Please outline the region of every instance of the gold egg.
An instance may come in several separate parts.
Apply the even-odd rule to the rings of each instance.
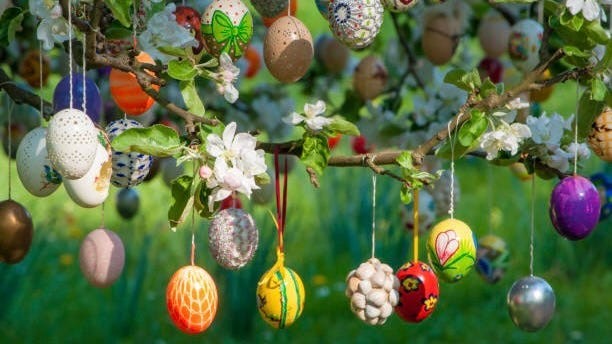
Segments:
[[[0,202],[0,262],[5,262],[10,264],[14,264],[20,262],[28,252],[31,245],[33,234],[33,225],[31,217],[27,209],[20,204],[10,199]]]

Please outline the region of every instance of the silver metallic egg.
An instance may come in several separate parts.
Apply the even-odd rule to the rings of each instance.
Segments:
[[[534,276],[529,276],[520,279],[513,284],[507,296],[507,302],[510,316],[515,325],[522,330],[529,332],[534,332],[543,328],[550,322],[555,310],[555,295],[553,289],[544,279]]]

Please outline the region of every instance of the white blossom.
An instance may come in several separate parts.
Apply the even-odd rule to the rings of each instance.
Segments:
[[[235,134],[236,130],[236,122],[231,122],[226,127],[222,135],[222,138],[215,134],[209,134],[207,137],[207,141],[206,150],[212,157],[216,158],[223,157],[235,166],[243,153],[255,149],[256,143],[256,139],[251,135],[247,133],[241,133]]]
[[[53,48],[54,43],[61,43],[67,41],[69,37],[69,32],[70,28],[66,19],[62,15],[62,10],[58,0],[29,0],[29,8],[31,13],[41,19],[41,20],[37,29],[37,38],[42,41],[44,50],[49,50]]]
[[[520,96],[518,97],[513,99],[505,105],[510,110],[518,110],[525,109],[530,107],[530,103],[521,97]]]
[[[550,118],[544,114],[540,117],[529,116],[527,119],[527,124],[532,134],[533,141],[537,144],[544,144],[550,149],[554,149],[555,147],[559,147],[561,138],[562,138],[565,125],[565,120],[559,114],[555,114]]]
[[[588,146],[584,143],[580,143],[576,144],[577,143],[573,142],[567,146],[566,150],[571,159],[575,159],[573,158],[576,157],[576,150],[577,152],[578,161],[579,160],[589,159],[591,152]]]
[[[571,14],[575,15],[581,12],[584,18],[588,21],[592,21],[599,18],[601,9],[599,5],[596,0],[566,0],[566,6]]]
[[[305,121],[307,128],[311,130],[316,132],[322,130],[326,126],[332,123],[332,120],[318,115],[324,114],[326,110],[326,103],[320,100],[313,104],[308,104],[308,103],[304,105],[304,114],[306,115],[301,115],[295,112],[284,118],[283,117],[283,121],[288,124],[297,125]]]
[[[567,153],[567,152],[560,148],[556,148],[547,156],[543,158],[543,162],[550,167],[554,168],[562,172],[568,172],[570,164],[568,159],[571,158],[571,155]]]
[[[234,83],[238,78],[240,71],[240,69],[233,64],[232,60],[228,54],[224,52],[220,55],[219,60],[220,65],[218,71],[215,73],[211,73],[213,79],[216,83],[218,93],[224,95],[225,99],[230,103],[235,103],[239,96],[239,92],[234,85]]]
[[[224,159],[219,158],[215,160],[213,176],[207,180],[207,187],[213,190],[208,200],[208,205],[211,212],[214,208],[214,203],[222,200],[230,196],[235,191],[245,194],[246,196],[250,198],[253,189],[259,189],[255,182],[254,177],[246,175],[243,171],[235,167],[230,167]]]
[[[520,144],[527,138],[531,137],[531,131],[526,125],[519,123],[514,123],[510,125],[502,121],[502,125],[496,130],[487,133],[482,136],[480,146],[487,154],[487,160],[491,160],[497,157],[499,151],[506,151],[513,155],[517,154]]]

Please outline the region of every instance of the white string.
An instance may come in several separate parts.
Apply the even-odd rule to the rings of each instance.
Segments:
[[[43,67],[42,46],[42,41],[39,40],[39,83],[40,81],[39,88],[40,92],[39,96],[40,102],[40,112],[41,120],[44,116],[43,111],[44,102],[43,104],[43,97],[42,93],[43,85]]]
[[[291,16],[291,0],[288,0],[287,11],[288,11],[287,13],[289,14],[287,14],[290,18]]]
[[[448,136],[451,149],[451,158],[450,181],[450,201],[449,214],[452,220],[454,218],[454,195],[455,189],[454,191],[455,171],[455,145],[452,133],[450,126],[452,122],[452,118],[447,124]],[[460,120],[464,113],[460,113],[456,120],[455,133],[456,134],[458,129],[458,125]]]
[[[543,25],[544,19],[544,1],[542,0],[540,0],[537,6],[538,16],[538,22],[542,25]]]
[[[73,104],[74,99],[73,98],[73,66],[72,61],[73,57],[72,44],[72,25],[71,4],[71,0],[68,3],[68,22],[69,30],[68,34],[69,50],[69,90],[70,108],[72,109],[74,105]]]
[[[534,252],[534,239],[535,217],[535,182],[536,178],[535,174],[532,178],[531,189],[531,217],[530,240],[530,276],[533,276]],[[535,172],[535,161],[534,159],[533,168]]]
[[[86,49],[86,35],[84,33],[83,38],[82,60],[83,75],[82,76],[83,97],[82,106],[83,112],[87,112],[86,107],[87,103],[86,90],[86,70],[87,72],[86,63],[86,57],[85,53]]]
[[[580,95],[579,97],[580,89],[580,85],[577,81],[576,84],[576,111],[574,121],[574,142],[575,146],[574,159],[574,167],[573,171],[575,176],[577,173],[578,148],[578,120],[579,116],[578,111],[579,113]]]
[[[372,228],[371,238],[372,244],[371,242],[372,258],[376,257],[375,256],[375,227],[376,211],[375,213],[376,207],[376,175],[375,173],[372,177],[372,183],[373,187],[372,192]]]

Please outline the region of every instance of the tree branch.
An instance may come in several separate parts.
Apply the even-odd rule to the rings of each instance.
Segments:
[[[26,104],[31,106],[37,109],[40,107],[41,98],[36,94],[25,89],[19,87],[5,72],[1,67],[0,69],[0,90],[6,91],[9,96],[15,103],[22,104]],[[43,107],[42,112],[45,119],[49,119],[54,112],[52,104],[43,100]]]

